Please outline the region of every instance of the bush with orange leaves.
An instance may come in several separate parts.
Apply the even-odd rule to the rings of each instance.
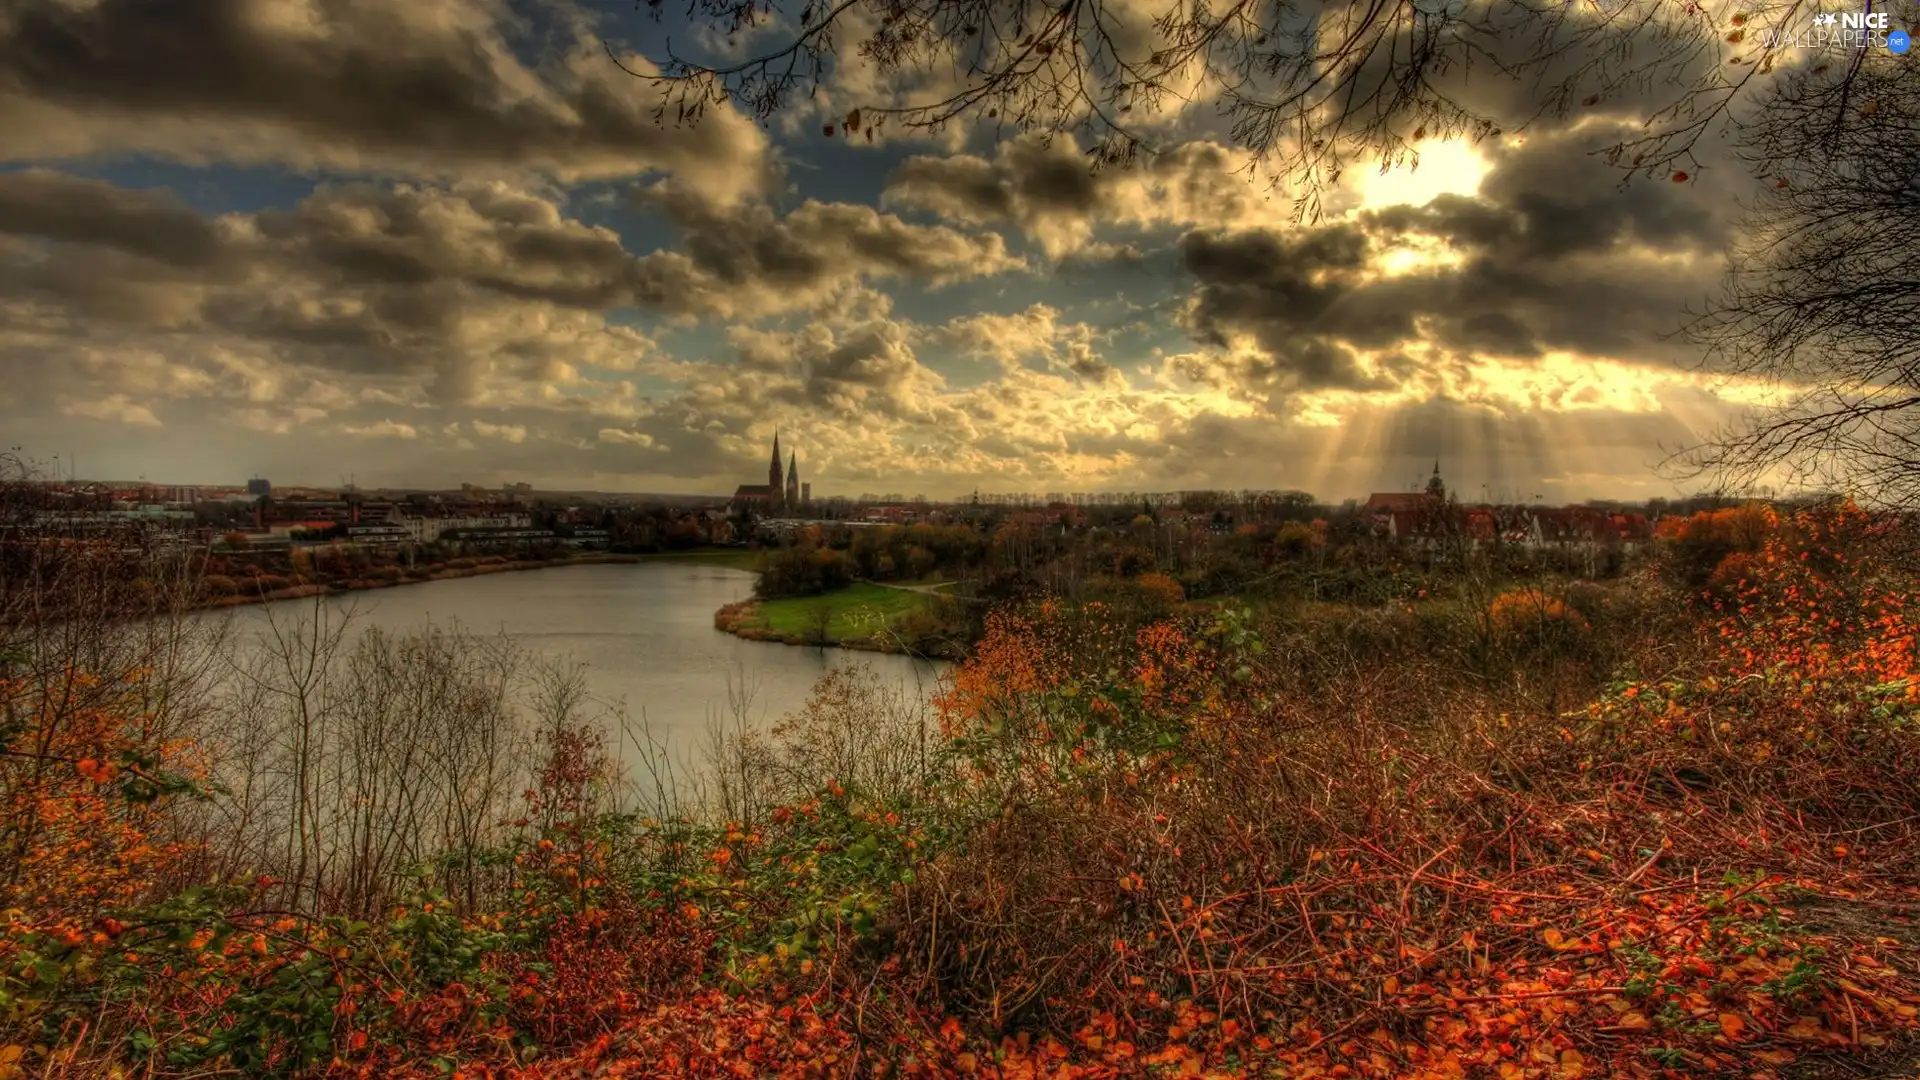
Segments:
[[[1271,678],[1244,625],[1177,623],[1135,641],[1144,656],[1162,634],[1185,641],[1176,699],[1140,693],[1156,664],[1081,665],[1056,645],[1080,632],[1043,612],[1000,620],[943,703],[947,722],[996,778],[1019,773],[1002,806],[908,889],[901,968],[928,1006],[958,1011],[975,1031],[1078,1032],[1057,1042],[970,1043],[942,1060],[962,1073],[997,1060],[1001,1075],[1047,1075],[1071,1065],[1093,1076],[1298,1074],[1378,1077],[1656,1075],[1669,1068],[1767,1075],[1799,1055],[1870,1048],[1914,1033],[1920,1009],[1914,934],[1886,935],[1878,904],[1909,910],[1919,902],[1920,725],[1910,702],[1914,641],[1888,570],[1854,561],[1856,521],[1808,518],[1788,530],[1808,556],[1782,557],[1772,599],[1736,613],[1703,648],[1661,643],[1636,659],[1673,675],[1619,680],[1587,708],[1563,715],[1492,685],[1360,666],[1306,700]],[[1508,628],[1579,625],[1567,606],[1542,593],[1498,604]],[[1122,747],[1091,718],[1108,714],[1177,739]]]
[[[1778,512],[1766,504],[1750,503],[1741,506],[1698,512],[1686,518],[1675,517],[1663,519],[1655,534],[1670,546],[1667,565],[1676,579],[1688,587],[1698,588],[1706,584],[1716,569],[1730,554],[1758,552],[1783,524]]]
[[[1586,630],[1586,618],[1563,600],[1536,588],[1528,587],[1503,592],[1489,605],[1488,616],[1495,632],[1510,637],[1539,636],[1567,630],[1572,631]]]
[[[1591,625],[1582,613],[1563,599],[1536,587],[1526,587],[1503,592],[1488,606],[1487,617],[1495,644],[1519,661],[1536,664],[1549,663],[1578,656],[1590,642]]]
[[[47,684],[25,677],[0,682],[0,854],[0,1005],[10,986],[5,969],[28,951],[39,964],[55,953],[102,937],[101,920],[150,898],[169,872],[191,854],[191,846],[172,837],[158,804],[164,797],[194,788],[195,779],[178,768],[176,750],[141,729],[140,685],[148,673],[136,669],[112,678],[68,668]]]

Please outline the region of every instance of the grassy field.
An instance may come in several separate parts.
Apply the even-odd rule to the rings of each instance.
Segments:
[[[748,622],[782,634],[806,637],[817,634],[823,612],[827,620],[827,637],[834,641],[869,637],[900,615],[928,603],[927,598],[916,593],[869,584],[859,583],[837,591],[816,596],[787,598],[761,602],[758,619]]]
[[[756,550],[741,548],[701,548],[685,551],[643,555],[639,557],[641,562],[690,562],[750,571],[759,571],[762,553]]]

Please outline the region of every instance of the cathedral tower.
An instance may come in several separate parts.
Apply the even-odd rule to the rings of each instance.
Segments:
[[[769,468],[769,480],[768,501],[770,505],[778,505],[783,498],[785,490],[780,452],[779,436],[776,428]]]
[[[791,508],[797,508],[802,503],[801,490],[797,462],[797,452],[790,451],[789,463],[785,478],[785,502]]]

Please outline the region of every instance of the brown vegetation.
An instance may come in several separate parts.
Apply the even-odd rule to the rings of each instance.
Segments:
[[[447,632],[349,643],[318,614],[283,631],[234,689],[187,663],[208,654],[150,617],[169,610],[150,567],[83,548],[11,546],[6,608],[5,757],[0,759],[0,1005],[18,1036],[0,1065],[49,1075],[732,1076],[1219,1076],[1516,1077],[1778,1075],[1824,1056],[1901,1051],[1919,1025],[1920,680],[1910,576],[1883,555],[1889,522],[1842,510],[1766,519],[1757,549],[1725,555],[1707,592],[1668,584],[1682,573],[1661,565],[1612,585],[1486,585],[1476,602],[1418,597],[1374,607],[1150,609],[1053,601],[1002,608],[939,696],[937,716],[840,671],[778,727],[716,729],[700,790],[627,784],[575,677],[530,666],[511,645]]]

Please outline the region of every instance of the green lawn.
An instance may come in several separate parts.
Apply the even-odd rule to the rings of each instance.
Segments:
[[[922,607],[929,599],[915,593],[863,583],[858,583],[837,591],[816,596],[785,598],[761,602],[756,624],[782,634],[808,638],[818,632],[820,612],[825,611],[828,619],[827,637],[835,641],[870,637],[903,613]]]
[[[701,548],[684,551],[641,555],[640,560],[648,562],[691,562],[757,572],[760,568],[761,552],[743,548]]]

